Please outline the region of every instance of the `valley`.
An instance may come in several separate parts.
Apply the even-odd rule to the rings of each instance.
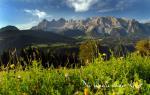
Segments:
[[[15,93],[17,95],[39,95],[37,94],[46,95],[63,95],[64,93],[67,95],[102,95],[105,93],[117,93],[121,95],[126,94],[132,93],[133,95],[139,93],[148,93],[150,90],[145,90],[149,84],[149,67],[150,59],[149,61],[150,51],[150,27],[148,23],[144,24],[134,20],[127,20],[119,18],[109,17],[94,17],[84,20],[70,20],[66,21],[66,20],[62,18],[56,21],[56,20],[49,21],[45,19],[36,26],[34,26],[30,29],[24,30],[19,30],[17,27],[9,25],[0,29],[0,84],[2,85],[0,88],[0,94],[5,95],[12,95]],[[120,85],[127,85],[124,87],[120,87]],[[115,84],[117,88],[113,88]],[[16,88],[15,85],[19,85]]]

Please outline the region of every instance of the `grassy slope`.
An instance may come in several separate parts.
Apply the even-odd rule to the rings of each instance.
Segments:
[[[131,55],[130,55],[126,58],[120,57],[122,58],[116,58],[112,57],[110,61],[105,62],[100,58],[102,57],[97,58],[93,63],[85,67],[81,67],[80,69],[69,69],[63,68],[57,69],[49,68],[48,70],[44,69],[41,67],[37,67],[38,62],[34,61],[32,67],[28,70],[24,70],[26,71],[19,70],[19,66],[17,71],[12,70],[8,72],[4,71],[0,73],[0,95],[54,95],[72,95],[75,93],[79,93],[76,95],[82,95],[87,92],[91,94],[92,95],[123,95],[131,94],[129,95],[141,94],[148,95],[150,91],[150,71],[150,58],[148,57],[141,57],[135,53]],[[119,87],[120,85],[125,86],[123,87]],[[100,87],[100,86],[104,86],[105,87]]]
[[[36,44],[44,44],[48,45],[60,43],[63,44],[74,44],[78,41],[72,38],[67,37],[60,35],[54,33],[41,31],[25,30],[21,30],[19,31],[6,31],[0,32],[0,52],[1,52],[6,49],[13,48],[23,48],[29,45]]]

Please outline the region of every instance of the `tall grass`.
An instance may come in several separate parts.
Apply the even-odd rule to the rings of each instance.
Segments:
[[[41,62],[33,61],[31,66],[24,70],[21,69],[21,66],[18,66],[17,69],[8,70],[4,70],[0,72],[0,95],[136,95],[148,95],[150,92],[150,60],[149,56],[145,56],[143,57],[137,54],[138,53],[135,53],[131,54],[127,55],[129,56],[117,58],[113,57],[108,61],[103,61],[102,56],[106,56],[105,55],[99,55],[99,57],[94,60],[94,62],[87,66],[86,66],[79,68],[73,69],[69,69],[65,68],[55,69],[52,67],[48,68],[50,69],[45,69],[41,66]]]

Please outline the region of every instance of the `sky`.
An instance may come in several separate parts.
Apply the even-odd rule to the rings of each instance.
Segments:
[[[62,18],[69,19],[85,19],[89,17],[100,16],[108,16],[121,17],[131,19],[135,19],[141,22],[146,22],[150,21],[150,0],[0,0],[0,28],[8,25],[12,25],[16,26],[20,29],[28,29],[35,25],[37,25],[41,20],[45,19],[49,20]]]

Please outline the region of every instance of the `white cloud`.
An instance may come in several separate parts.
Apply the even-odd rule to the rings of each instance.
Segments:
[[[72,7],[73,9],[74,7],[75,12],[84,12],[89,10],[90,8],[98,10],[98,12],[102,13],[114,11],[119,10],[124,10],[124,9],[129,7],[137,0],[115,0],[115,2],[113,5],[112,2],[114,2],[114,0],[66,0],[68,6]]]
[[[137,20],[141,23],[150,23],[150,18],[146,18],[148,19],[139,19]]]
[[[31,22],[20,24],[18,24],[15,26],[22,30],[29,29],[38,24],[38,21],[32,21]]]
[[[130,7],[138,0],[98,0],[98,1],[93,7],[93,9],[97,10],[97,12],[103,13],[115,11],[122,11],[129,8]]]
[[[104,13],[111,12],[116,10],[118,10],[113,8],[111,9],[102,9],[97,12],[101,13]]]
[[[132,6],[132,4],[137,0],[121,0],[116,4],[116,8],[122,10],[123,10],[128,7]]]
[[[11,0],[14,1],[20,2],[31,3],[42,2],[44,0]]]
[[[36,16],[40,19],[41,19],[45,18],[50,17],[46,12],[38,10],[39,9],[32,10],[26,9],[24,10],[26,13],[33,14],[31,15]]]
[[[91,6],[95,4],[98,0],[67,0],[67,5],[74,8],[76,12],[84,12],[89,10]]]

